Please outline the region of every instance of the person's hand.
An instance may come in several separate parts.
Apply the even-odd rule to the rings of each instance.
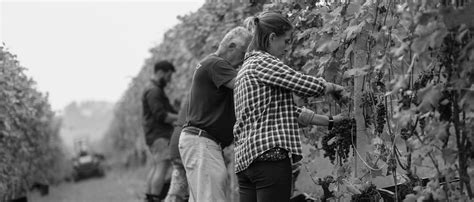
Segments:
[[[341,122],[341,121],[349,118],[349,113],[343,113],[333,116],[334,123],[336,124],[340,122]]]
[[[344,87],[333,83],[327,83],[327,93],[332,96],[335,101],[342,105],[347,105],[351,100],[350,93],[347,91],[346,91]]]
[[[335,99],[337,103],[338,102],[341,105],[348,105],[352,100],[351,93],[345,90],[342,91],[342,92],[337,95]]]

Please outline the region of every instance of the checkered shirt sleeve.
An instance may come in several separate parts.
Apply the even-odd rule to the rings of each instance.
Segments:
[[[297,120],[301,109],[296,107],[294,103],[292,93],[305,97],[312,96],[321,96],[325,91],[325,83],[324,79],[308,76],[294,70],[275,57],[265,52],[258,51],[254,51],[247,54],[243,65],[236,78],[236,83],[234,91],[234,99],[236,118],[236,123],[234,126],[234,132],[236,171],[237,173],[244,170],[251,164],[253,160],[266,151],[275,147],[279,147],[287,150],[290,154],[301,155],[301,144],[299,132],[300,130]]]

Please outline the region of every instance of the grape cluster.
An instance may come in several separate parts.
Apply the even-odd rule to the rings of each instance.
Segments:
[[[401,104],[401,109],[406,110],[408,110],[409,109],[412,102],[412,99],[410,95],[405,91],[403,91],[402,94],[402,96],[399,102],[397,103]]]
[[[416,193],[413,189],[413,187],[407,184],[400,184],[402,185],[398,185],[398,192],[397,197],[399,201],[403,201],[406,197],[406,195],[410,194],[414,194]]]
[[[326,200],[334,196],[334,192],[329,189],[330,184],[337,182],[335,181],[333,176],[327,175],[329,176],[324,177],[324,179],[318,179],[318,184],[321,185],[324,194],[322,198],[320,199],[323,201],[328,201]]]
[[[376,129],[375,129],[378,134],[380,134],[383,132],[384,126],[386,122],[386,108],[384,103],[380,102],[376,105]]]
[[[418,122],[418,125],[422,131],[425,127],[426,125],[426,119],[424,118],[420,118]]]
[[[433,72],[431,71],[422,71],[419,76],[413,85],[415,91],[416,90],[420,89],[424,87],[425,87],[428,82],[433,79]]]
[[[397,166],[397,162],[394,155],[392,153],[389,157],[388,161],[387,162],[388,165],[387,170],[387,175],[389,175],[396,171]]]
[[[406,128],[402,128],[400,132],[401,138],[405,140],[405,141],[409,139],[410,137],[414,136],[418,136],[418,132],[413,128],[415,127],[411,121],[407,126]],[[419,121],[418,123],[420,124],[421,122]]]
[[[405,141],[409,139],[408,138],[412,137],[411,136],[410,131],[407,130],[409,129],[403,128],[402,129],[400,132],[400,134]]]
[[[361,191],[361,194],[355,194],[351,196],[351,201],[379,201],[380,199],[380,195],[375,184],[371,183],[367,185],[367,186],[365,189]]]
[[[355,119],[347,119],[343,120],[333,127],[333,129],[329,131],[329,133],[322,138],[322,147],[325,152],[323,157],[328,157],[333,165],[337,154],[340,158],[346,160],[349,156],[349,152],[353,141],[356,141],[355,137],[356,133],[356,124]],[[355,139],[351,139],[352,136]]]
[[[452,112],[452,102],[449,100],[450,94],[448,91],[443,91],[442,99],[440,99],[440,103],[438,107],[438,111],[440,114],[440,120],[443,121],[449,121],[451,120]]]
[[[374,82],[375,86],[379,88],[379,90],[384,90],[385,88],[385,83],[383,82],[384,72],[380,71],[378,71],[375,76],[375,80]]]

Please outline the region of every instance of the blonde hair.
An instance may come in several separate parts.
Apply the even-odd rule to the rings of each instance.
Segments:
[[[218,48],[218,52],[222,52],[226,51],[231,43],[242,46],[247,45],[250,41],[252,37],[252,36],[251,32],[247,29],[243,27],[239,26],[239,27],[234,28],[227,33],[221,41]]]

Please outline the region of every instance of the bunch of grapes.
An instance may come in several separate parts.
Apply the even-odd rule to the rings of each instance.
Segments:
[[[402,139],[406,140],[405,141],[409,139],[411,136],[410,131],[406,128],[402,128],[401,131],[401,135]]]
[[[324,177],[324,179],[319,178],[318,180],[318,184],[322,187],[324,195],[323,196],[321,199],[321,201],[328,201],[326,200],[330,198],[335,196],[334,195],[333,191],[330,191],[329,187],[330,185],[331,184],[336,182],[333,176],[327,175],[329,176]]]
[[[387,170],[387,175],[389,175],[396,171],[397,166],[397,162],[395,158],[394,154],[391,154],[389,157],[389,158],[387,162],[388,165]]]
[[[425,71],[421,72],[419,77],[417,79],[413,85],[415,91],[416,90],[420,89],[424,87],[425,87],[428,82],[433,79],[433,72],[431,71]]]
[[[410,95],[405,91],[402,92],[402,97],[398,103],[401,104],[401,109],[406,110],[408,110],[409,109],[412,102],[412,100],[411,95]]]
[[[398,193],[397,195],[398,201],[403,201],[406,197],[406,195],[411,194],[416,194],[416,193],[413,189],[413,187],[405,183],[405,184],[398,185]]]
[[[438,107],[438,111],[440,114],[440,120],[443,121],[450,121],[452,113],[452,103],[449,99],[450,97],[450,93],[447,91],[443,91],[442,95],[443,94]]]
[[[368,183],[370,184],[364,185],[364,189],[361,192],[361,194],[355,194],[351,196],[351,201],[378,201],[380,200],[380,196],[376,186],[372,183]]]
[[[376,72],[374,84],[376,84],[374,85],[380,89],[378,90],[383,90],[385,89],[385,85],[383,81],[384,73],[383,71],[379,71],[377,72]]]
[[[355,137],[356,125],[355,119],[345,119],[333,127],[333,128],[327,135],[323,136],[322,141],[322,147],[325,152],[323,157],[328,157],[333,165],[337,154],[340,158],[346,160],[349,156],[350,148],[353,141],[356,141]]]
[[[376,129],[375,129],[378,134],[380,134],[383,132],[384,126],[386,122],[386,108],[384,103],[383,102],[379,102],[376,106]]]
[[[425,127],[426,125],[426,120],[423,116],[423,118],[420,118],[418,122],[418,125],[422,131]]]

